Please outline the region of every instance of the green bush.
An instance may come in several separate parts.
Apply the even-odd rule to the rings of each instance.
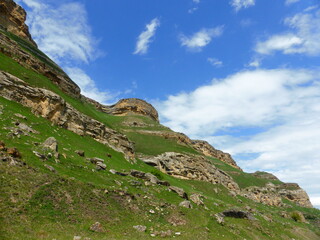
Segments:
[[[163,180],[164,177],[163,176],[161,172],[155,169],[150,172],[150,173],[157,177],[159,180]]]

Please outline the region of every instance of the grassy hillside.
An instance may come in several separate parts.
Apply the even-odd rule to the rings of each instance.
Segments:
[[[4,142],[7,148],[17,148],[22,157],[15,164],[5,160],[6,153],[0,150],[0,185],[1,189],[0,202],[0,240],[25,239],[71,239],[75,236],[87,237],[93,240],[108,239],[163,239],[159,236],[151,237],[152,233],[172,233],[166,238],[193,239],[320,239],[319,224],[320,210],[298,207],[287,200],[287,208],[272,207],[257,203],[240,196],[232,197],[227,189],[222,186],[204,182],[178,179],[165,174],[139,160],[134,164],[130,164],[121,154],[89,137],[84,137],[53,125],[46,119],[33,115],[30,110],[19,104],[0,97],[0,141]],[[173,140],[158,136],[143,134],[135,130],[171,131],[146,117],[140,116],[112,116],[98,111],[91,105],[79,99],[72,98],[64,93],[46,77],[23,67],[7,56],[0,54],[0,69],[16,76],[33,86],[48,89],[58,94],[79,111],[128,136],[135,144],[136,153],[155,155],[171,151],[197,154],[192,148],[180,144]],[[153,174],[175,186],[184,189],[189,196],[196,192],[203,196],[204,205],[192,204],[192,209],[178,206],[183,199],[163,185],[153,185],[143,180],[129,176],[122,176],[108,172],[111,168],[123,173],[128,173],[133,169]],[[215,166],[230,174],[241,188],[252,186],[264,186],[268,181],[242,172],[217,159],[209,158]],[[252,212],[255,220],[241,219],[225,217],[225,224],[219,224],[214,215],[230,208],[236,208]],[[55,153],[42,147],[42,143],[49,137],[54,137],[58,142],[59,159],[54,157]],[[7,34],[18,42],[23,49],[30,51],[44,61],[49,61],[39,50],[32,48],[15,36]],[[281,216],[283,211],[293,215],[294,211],[303,212],[309,223],[295,221],[294,217],[285,218]],[[98,170],[87,158],[103,158],[107,170]],[[139,127],[130,127],[124,123],[135,119],[145,124]],[[104,232],[95,232],[89,229],[96,222],[100,222]],[[146,232],[139,232],[132,227],[136,225],[143,225],[147,227]],[[19,126],[29,126],[32,131],[22,131]],[[76,154],[77,150],[84,151],[85,157]],[[40,159],[34,152],[47,157]],[[276,185],[281,182],[273,181]]]

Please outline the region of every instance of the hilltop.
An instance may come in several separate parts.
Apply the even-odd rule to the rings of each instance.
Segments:
[[[0,0],[0,131],[1,211],[0,239],[158,239],[167,238],[190,239],[320,239],[320,211],[313,208],[307,194],[298,184],[281,182],[277,177],[265,172],[245,173],[229,154],[215,148],[205,141],[191,139],[184,134],[175,132],[160,123],[157,110],[150,104],[143,100],[135,98],[124,99],[108,107],[82,95],[80,89],[61,68],[41,51],[33,40],[25,23],[26,12],[12,0]]]

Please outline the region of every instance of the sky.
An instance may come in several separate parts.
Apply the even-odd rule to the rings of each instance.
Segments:
[[[39,48],[58,63],[81,88],[82,94],[106,104],[111,104],[122,98],[134,97],[143,99],[153,104],[158,110],[161,123],[194,139],[206,140],[217,148],[230,153],[241,168],[248,172],[261,171],[271,172],[285,182],[296,182],[307,191],[314,205],[320,207],[320,17],[320,0],[131,0],[15,0],[27,10],[28,15],[27,20],[31,33]]]

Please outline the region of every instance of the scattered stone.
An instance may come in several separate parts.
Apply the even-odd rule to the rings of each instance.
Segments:
[[[251,213],[245,211],[234,209],[229,209],[231,210],[227,210],[221,213],[226,217],[240,218],[244,219],[255,220],[255,219],[252,215]]]
[[[21,153],[16,149],[18,148],[8,148],[7,151],[7,153],[11,156],[15,158],[21,158]]]
[[[140,186],[143,184],[141,182],[133,180],[131,180],[130,183],[130,185],[135,186]]]
[[[175,232],[175,235],[180,236],[181,234],[181,232]]]
[[[118,186],[122,186],[122,183],[120,181],[114,180],[114,181]]]
[[[93,224],[90,228],[91,231],[98,232],[104,232],[104,230],[101,224],[102,223],[97,222]]]
[[[46,156],[45,155],[40,153],[36,151],[33,151],[34,154],[39,158],[43,160],[46,160]]]
[[[13,115],[24,120],[28,120],[26,119],[28,118],[18,113],[16,113]]]
[[[52,172],[56,172],[56,171],[52,166],[45,164],[44,163],[44,167],[45,167],[51,171]]]
[[[43,147],[53,151],[56,152],[58,151],[58,144],[57,140],[53,137],[48,137],[50,138],[47,138],[43,144]]]
[[[150,208],[149,213],[154,214],[155,212],[152,208],[151,210]]]
[[[75,236],[74,235],[73,240],[81,240],[82,239],[81,236]]]
[[[191,195],[190,196],[190,200],[194,202],[195,204],[200,205],[204,205],[204,204],[201,198],[203,197],[201,194],[195,193]]]
[[[109,158],[112,158],[112,155],[108,153],[105,155]]]
[[[224,215],[220,213],[215,214],[214,216],[219,224],[222,225],[224,225],[225,221],[224,220]]]
[[[39,134],[39,132],[30,127],[24,123],[19,123],[18,125],[16,124],[21,131],[25,133],[32,133]]]
[[[171,192],[172,191],[176,193],[182,198],[188,199],[187,193],[181,188],[175,186],[171,186],[168,188]]]
[[[109,172],[116,175],[122,176],[126,176],[129,174],[125,173],[119,172],[113,169],[110,169]]]
[[[183,201],[179,204],[179,206],[187,208],[192,208],[191,202],[187,200]]]
[[[141,225],[137,225],[132,227],[137,230],[139,232],[145,232],[147,228],[146,226]]]
[[[181,216],[177,215],[174,215],[170,216],[167,220],[168,222],[174,226],[179,226],[186,225],[187,221]]]
[[[146,173],[136,170],[131,170],[130,173],[131,176],[138,178],[145,179],[145,175]]]
[[[104,160],[100,158],[95,157],[93,158],[88,158],[87,161],[88,159],[91,163],[95,164],[99,163],[103,163],[104,161]]]
[[[96,165],[97,170],[105,170],[107,166],[105,166],[107,165],[101,162],[97,162]]]
[[[157,177],[150,173],[146,173],[145,176],[146,180],[147,180],[153,184],[157,184],[159,181],[159,179]]]
[[[85,155],[85,152],[82,150],[76,150],[75,153],[82,157],[86,156]]]
[[[262,215],[263,219],[269,222],[273,222],[272,217],[270,216]]]

